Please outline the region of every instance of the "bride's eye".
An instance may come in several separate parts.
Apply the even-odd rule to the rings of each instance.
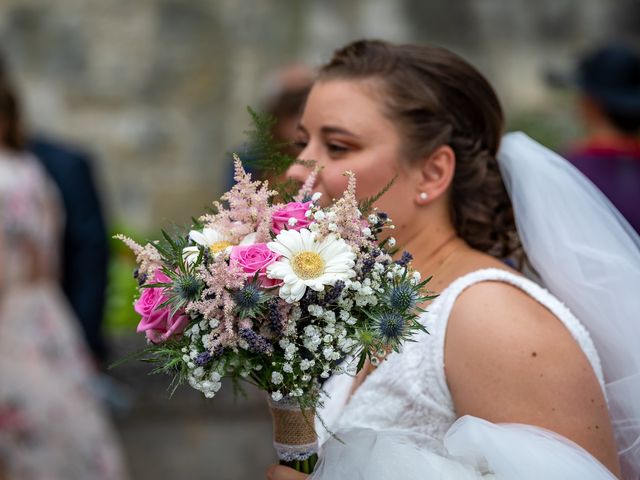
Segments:
[[[328,149],[330,153],[337,155],[345,154],[349,151],[348,147],[342,144],[332,143],[328,143],[327,148]]]
[[[308,143],[307,141],[303,140],[296,140],[291,144],[298,153],[303,151],[306,147]]]

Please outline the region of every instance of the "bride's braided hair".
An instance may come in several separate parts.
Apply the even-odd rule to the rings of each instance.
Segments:
[[[433,46],[397,45],[375,40],[361,40],[352,43],[337,51],[329,63],[320,70],[319,81],[334,78],[371,80],[374,90],[385,104],[387,115],[393,120],[405,142],[404,157],[415,161],[428,155],[441,145],[449,145],[456,154],[456,168],[451,190],[451,217],[458,234],[472,247],[501,258],[520,252],[520,244],[517,236],[512,206],[501,177],[496,159],[504,124],[503,112],[496,94],[486,79],[473,67],[460,57],[445,49]]]

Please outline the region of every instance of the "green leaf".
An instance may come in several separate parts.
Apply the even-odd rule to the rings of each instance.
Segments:
[[[162,228],[161,233],[162,235],[169,244],[175,251],[176,249],[177,251],[178,247],[176,243],[167,232],[163,229]]]
[[[159,243],[149,242],[158,252],[164,260],[170,260],[172,256],[172,252],[161,244]]]
[[[149,283],[142,285],[141,288],[169,288],[173,285],[170,283]]]
[[[364,349],[360,356],[356,370],[357,372],[361,371],[364,366],[365,363],[368,355],[368,351]]]

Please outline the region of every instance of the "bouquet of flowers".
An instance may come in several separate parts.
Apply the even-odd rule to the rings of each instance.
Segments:
[[[212,211],[195,220],[190,230],[170,235],[163,231],[163,240],[141,245],[122,235],[118,235],[136,254],[138,267],[135,273],[141,294],[133,306],[142,318],[136,331],[145,333],[150,345],[146,352],[161,365],[158,370],[174,373],[178,385],[183,380],[209,398],[214,397],[225,377],[249,382],[267,392],[274,420],[274,444],[281,461],[303,472],[311,472],[316,461],[317,441],[314,426],[315,409],[322,403],[322,380],[336,374],[356,375],[367,359],[375,366],[389,351],[399,351],[416,331],[425,329],[417,320],[421,303],[431,298],[419,273],[410,268],[411,255],[405,251],[395,262],[392,257],[395,240],[384,231],[394,228],[386,214],[371,207],[374,199],[359,204],[356,198],[356,178],[348,171],[348,186],[342,197],[323,209],[318,202],[321,194],[312,192],[318,169],[314,170],[297,194],[286,202],[276,202],[278,192],[269,189],[267,182],[253,181],[235,156],[235,186],[214,203]]]

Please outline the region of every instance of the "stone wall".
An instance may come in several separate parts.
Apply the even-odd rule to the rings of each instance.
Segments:
[[[540,67],[567,62],[571,55],[596,41],[631,30],[638,17],[638,3],[633,0],[428,0],[253,0],[1,0],[0,5],[0,44],[19,83],[32,129],[78,143],[95,153],[96,169],[111,218],[144,231],[173,221],[184,222],[220,193],[226,168],[225,153],[239,144],[247,124],[246,106],[258,104],[265,76],[273,68],[296,60],[316,65],[328,57],[332,49],[353,38],[365,36],[401,41],[430,41],[452,47],[477,64],[496,85],[509,111],[540,106],[549,101],[549,91],[540,80]]]

